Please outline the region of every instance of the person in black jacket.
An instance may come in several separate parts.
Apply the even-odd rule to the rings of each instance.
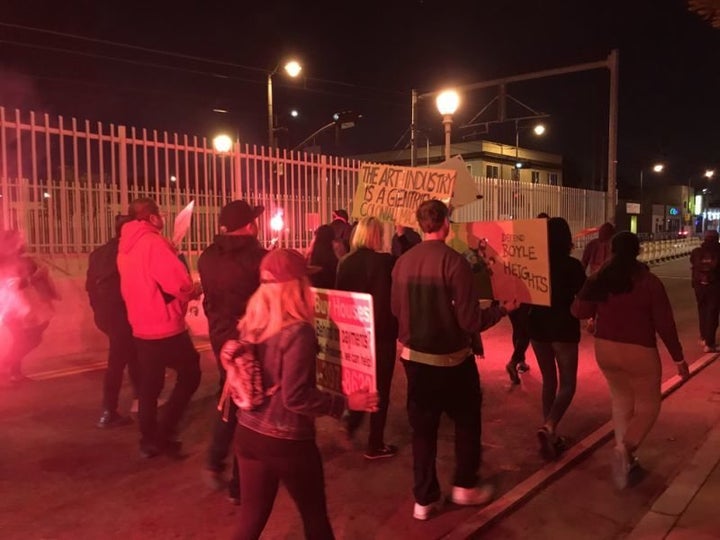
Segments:
[[[336,289],[371,294],[373,298],[376,357],[376,376],[379,399],[378,411],[371,414],[367,449],[364,455],[365,459],[375,459],[395,456],[398,447],[384,443],[384,433],[389,403],[391,385],[396,357],[397,321],[390,308],[390,296],[394,258],[391,254],[378,252],[382,249],[383,237],[383,227],[380,221],[373,217],[365,217],[360,220],[353,236],[350,253],[341,259],[337,269]],[[348,436],[352,436],[361,423],[364,413],[360,412],[350,412],[347,421]]]
[[[542,400],[544,424],[537,431],[541,452],[545,459],[556,459],[566,443],[556,433],[556,428],[572,401],[576,387],[578,356],[578,346],[580,339],[580,321],[571,314],[570,308],[576,295],[585,283],[585,272],[580,261],[570,256],[573,246],[570,228],[563,218],[555,217],[548,220],[548,238],[551,291],[551,306],[531,306],[528,318],[529,337],[543,378]]]
[[[349,252],[351,238],[353,231],[353,227],[349,221],[349,216],[347,211],[343,209],[337,209],[332,212],[332,220],[329,226],[333,229],[334,237],[333,246],[338,259]]]
[[[97,424],[100,429],[124,425],[131,423],[130,417],[120,415],[117,410],[123,375],[126,365],[135,396],[139,394],[140,370],[136,348],[127,314],[127,309],[120,290],[120,278],[117,266],[117,258],[120,232],[123,225],[131,219],[127,216],[117,215],[115,226],[116,236],[90,253],[86,281],[86,288],[97,328],[108,336],[109,344],[108,362],[103,385],[103,412]]]
[[[315,236],[310,250],[309,259],[309,265],[320,268],[320,271],[310,276],[311,285],[318,288],[332,289],[335,286],[338,258],[333,246],[335,237],[332,228],[328,225],[321,225],[315,232]]]
[[[691,266],[691,280],[696,298],[700,333],[704,348],[704,352],[717,352],[716,335],[720,313],[720,245],[718,232],[714,230],[709,230],[705,232],[702,244],[691,252],[690,258]]]
[[[245,314],[248,301],[260,285],[259,269],[261,261],[267,252],[260,244],[257,238],[258,230],[256,219],[265,209],[261,206],[251,206],[243,200],[235,200],[223,207],[219,216],[220,234],[216,235],[213,244],[203,251],[198,261],[198,268],[204,293],[203,306],[208,320],[211,345],[217,361],[220,375],[220,390],[225,385],[226,373],[220,359],[220,350],[227,341],[238,337],[237,323]],[[223,478],[224,462],[231,445],[235,429],[237,408],[232,403],[226,422],[218,412],[212,441],[208,453],[205,474],[207,482],[215,489],[222,489],[226,483]],[[233,467],[233,477],[228,486],[231,500],[239,503],[239,484],[236,460]]]
[[[397,225],[395,234],[393,235],[391,243],[391,253],[397,258],[413,247],[421,242],[422,240],[421,236],[415,231],[412,228],[403,226]]]

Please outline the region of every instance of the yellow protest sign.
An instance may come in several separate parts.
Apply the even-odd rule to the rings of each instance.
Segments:
[[[437,199],[448,203],[453,193],[456,175],[456,171],[433,168],[421,168],[365,163],[360,166],[358,185],[353,202],[352,217],[358,219],[368,216],[373,216],[385,221],[390,221],[398,225],[417,227],[415,213],[418,206],[426,200]]]
[[[547,219],[531,219],[485,222],[477,222],[453,224],[448,244],[467,258],[471,263],[477,284],[483,298],[492,298],[498,300],[549,306],[551,301],[550,278],[547,232]]]

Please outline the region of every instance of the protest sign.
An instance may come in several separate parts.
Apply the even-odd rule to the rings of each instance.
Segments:
[[[501,301],[515,301],[522,303],[550,306],[550,277],[547,232],[547,221],[542,219],[477,222],[453,224],[448,244],[467,258],[471,263],[476,281],[483,298],[491,298]]]
[[[482,195],[478,194],[474,179],[468,170],[467,164],[460,155],[457,155],[433,167],[441,169],[452,170],[456,172],[456,177],[450,204],[454,209],[458,209],[467,205],[475,202],[482,198]]]
[[[453,193],[456,175],[456,171],[434,168],[416,168],[367,163],[362,163],[359,172],[359,181],[353,202],[353,210],[352,217],[358,219],[368,216],[373,216],[379,219],[410,227],[417,227],[415,213],[419,205],[426,200],[437,199],[448,204]]]
[[[373,300],[371,294],[312,288],[313,298],[315,331],[319,345],[316,370],[317,385],[325,390],[346,395],[363,389],[373,392],[377,389],[376,378],[375,335],[373,313]]]

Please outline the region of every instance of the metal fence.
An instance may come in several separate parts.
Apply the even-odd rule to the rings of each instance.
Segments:
[[[283,246],[306,248],[316,227],[329,221],[333,209],[350,208],[358,180],[359,160],[268,149],[236,142],[228,153],[216,152],[209,139],[86,121],[12,111],[0,107],[0,227],[22,229],[30,251],[51,256],[87,253],[113,235],[114,216],[126,210],[129,201],[141,195],[156,198],[169,223],[190,200],[196,201],[192,224],[182,248],[194,257],[212,241],[220,207],[231,199],[242,198],[267,209],[260,222],[260,241],[267,242],[277,234],[270,230],[270,217],[282,211],[286,228],[279,237]],[[519,183],[515,181],[477,178],[476,184],[483,199],[455,212],[454,220],[490,220],[534,217],[539,212],[566,217],[574,232],[603,223],[605,193],[554,186]]]

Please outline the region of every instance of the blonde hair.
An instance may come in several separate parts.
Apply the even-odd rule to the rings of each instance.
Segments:
[[[371,216],[360,219],[356,227],[351,242],[351,250],[354,251],[361,248],[367,248],[376,251],[381,251],[383,247],[383,225],[377,218]]]
[[[310,301],[311,296],[308,278],[303,278],[280,283],[262,283],[248,302],[245,315],[239,322],[238,327],[242,339],[255,343],[264,341],[281,331],[285,327],[294,323],[304,321],[312,324],[313,316],[313,310]]]

